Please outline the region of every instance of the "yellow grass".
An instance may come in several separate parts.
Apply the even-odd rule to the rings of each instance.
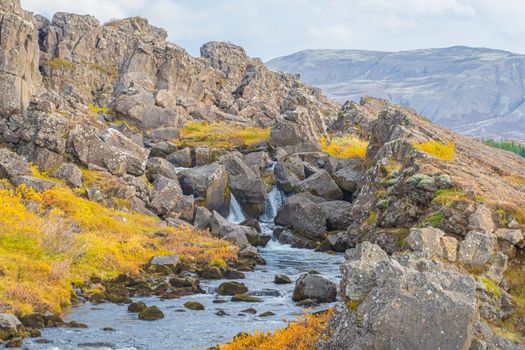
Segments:
[[[294,322],[289,324],[286,328],[280,329],[274,333],[268,332],[266,333],[257,331],[253,334],[247,334],[236,336],[232,342],[218,347],[221,350],[314,350],[316,344],[326,327],[326,325],[332,314],[331,310],[328,312],[316,315],[306,315]]]
[[[136,213],[124,213],[78,197],[68,187],[59,187],[39,194],[22,185],[16,189],[0,189],[0,265],[0,312],[26,313],[48,310],[60,312],[71,303],[72,284],[81,284],[93,276],[111,278],[121,274],[139,274],[142,265],[155,255],[180,254],[184,261],[206,264],[215,259],[230,261],[235,259],[237,249],[224,242],[211,237],[208,232],[194,232],[187,227],[178,229],[159,227],[157,218]],[[162,230],[165,235],[154,235]]]
[[[212,123],[202,122],[191,122],[181,129],[181,138],[175,142],[180,146],[184,147],[188,146],[192,147],[200,145],[206,145],[211,148],[230,149],[234,149],[243,146],[255,146],[263,143],[269,141],[271,129],[267,128],[250,127],[246,128],[223,122]]]
[[[364,158],[366,155],[366,150],[368,146],[368,141],[360,139],[356,135],[348,134],[341,137],[334,137],[330,139],[323,137],[321,138],[320,143],[322,147],[322,151],[331,155],[338,158],[346,158],[357,157]]]
[[[433,140],[431,140],[426,142],[413,144],[413,147],[428,154],[432,155],[442,160],[446,161],[450,161],[454,160],[455,154],[455,144],[450,141],[446,144]]]

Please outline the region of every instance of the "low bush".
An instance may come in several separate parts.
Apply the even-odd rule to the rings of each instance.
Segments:
[[[325,137],[321,138],[320,143],[322,147],[322,151],[331,155],[337,158],[350,158],[355,157],[364,158],[366,155],[366,150],[368,146],[368,141],[360,139],[356,135],[348,134],[341,137],[334,137],[330,139]]]
[[[450,161],[454,160],[455,154],[455,144],[451,141],[445,144],[435,140],[431,140],[426,142],[413,144],[413,147],[417,149],[440,159],[446,161]]]

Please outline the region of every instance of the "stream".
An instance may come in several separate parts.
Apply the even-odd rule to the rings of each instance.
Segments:
[[[257,303],[231,302],[230,297],[217,295],[216,290],[219,285],[228,280],[201,280],[201,285],[206,293],[187,296],[178,299],[162,300],[158,297],[133,298],[133,301],[144,301],[148,306],[156,305],[165,313],[165,319],[151,322],[137,320],[137,314],[127,313],[127,306],[109,303],[95,305],[88,302],[75,307],[63,318],[66,322],[72,320],[86,324],[90,327],[86,329],[60,328],[48,328],[43,330],[42,337],[52,342],[47,344],[38,343],[36,339],[26,339],[25,344],[27,349],[69,350],[74,349],[96,349],[100,350],[113,349],[127,350],[152,349],[158,350],[189,349],[205,349],[218,343],[224,343],[229,341],[240,332],[269,331],[281,328],[304,312],[303,307],[297,307],[291,298],[295,284],[277,284],[273,283],[275,274],[287,274],[294,283],[301,273],[316,270],[324,277],[337,283],[341,277],[339,267],[343,259],[342,255],[332,255],[305,249],[297,249],[271,240],[265,248],[259,248],[260,255],[267,261],[267,265],[257,267],[254,272],[245,272],[246,278],[240,281],[250,289],[247,294],[259,296],[264,301]],[[265,211],[260,219],[262,232],[271,233],[274,227],[274,218],[285,197],[275,186],[269,194]],[[245,218],[236,199],[232,197],[228,220],[235,223],[241,222]],[[205,310],[195,311],[184,309],[183,304],[188,301],[198,301],[204,305]],[[322,304],[309,310],[313,312],[328,308],[331,304]],[[241,311],[252,307],[257,310],[257,314],[249,314]],[[274,316],[262,317],[258,315],[268,311],[274,312]],[[223,316],[215,315],[220,310],[224,310],[227,314]],[[212,303],[217,299],[227,300],[223,303]]]

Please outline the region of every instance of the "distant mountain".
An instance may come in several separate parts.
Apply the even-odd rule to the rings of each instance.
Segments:
[[[415,50],[396,52],[386,52],[355,50],[306,50],[272,60],[266,63],[271,69],[300,74],[304,82],[320,87],[331,97],[341,101],[349,99],[357,101],[364,95],[385,98],[402,105],[411,107],[435,122],[464,134],[480,137],[503,138],[525,140],[525,55],[498,50],[457,46],[448,48]]]

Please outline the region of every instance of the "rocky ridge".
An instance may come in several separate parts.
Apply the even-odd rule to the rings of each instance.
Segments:
[[[251,270],[255,263],[264,264],[255,247],[267,244],[258,222],[273,184],[288,195],[276,215],[274,235],[280,242],[306,248],[347,253],[338,294],[342,302],[329,326],[330,333],[317,346],[322,349],[460,348],[467,349],[519,349],[520,336],[506,337],[505,329],[515,333],[520,306],[512,298],[513,289],[504,272],[519,263],[524,247],[525,160],[514,154],[497,150],[434,125],[413,111],[378,99],[368,98],[339,107],[314,89],[300,83],[295,76],[271,72],[257,59],[248,58],[239,46],[215,42],[203,45],[200,58],[192,58],[182,49],[166,42],[166,31],[149,25],[145,19],[133,18],[100,25],[93,17],[59,13],[50,21],[23,11],[15,0],[0,4],[2,52],[0,70],[9,80],[0,81],[0,141],[7,147],[0,149],[0,176],[14,186],[24,184],[42,193],[57,183],[34,175],[30,162],[72,187],[83,189],[85,198],[104,204],[126,210],[157,216],[167,225],[202,229],[239,247],[239,270]],[[152,281],[152,288],[141,289],[150,277],[135,279],[122,276],[113,281],[91,281],[106,288],[106,292],[88,296],[93,301],[128,302],[131,295],[158,295],[167,298],[200,291],[198,282],[176,275],[182,268],[178,256],[153,258],[144,268],[150,272],[171,277],[168,285],[162,278]],[[225,149],[213,151],[206,146],[179,149],[176,143],[182,126],[191,121],[225,121],[233,125],[271,127],[270,139],[254,149]],[[312,271],[296,281],[295,301],[314,303],[334,300],[338,288]],[[369,141],[365,158],[337,158],[321,150],[319,138],[349,134]],[[453,146],[453,158],[444,160],[415,146],[427,143]],[[210,266],[194,271],[202,278],[219,279],[227,274],[243,275],[224,266]],[[233,194],[247,218],[238,225],[227,220]],[[18,337],[20,327],[11,317],[2,315],[8,337]],[[246,300],[241,285],[235,284],[234,300]],[[420,335],[429,333],[428,343],[423,344]]]

